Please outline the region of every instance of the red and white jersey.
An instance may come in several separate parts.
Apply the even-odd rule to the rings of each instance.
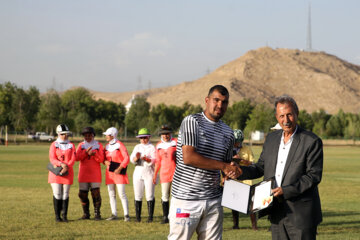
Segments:
[[[112,139],[105,147],[105,160],[120,163],[123,168],[126,168],[129,163],[129,157],[128,152],[124,144],[118,140],[116,139]],[[129,184],[128,176],[127,173],[124,175],[120,174],[116,174],[113,172],[109,172],[109,166],[107,166],[106,173],[106,184]]]
[[[57,140],[52,143],[50,147],[49,154],[49,158],[51,163],[56,166],[60,166],[62,164],[60,163],[65,163],[68,167],[68,175],[64,176],[57,176],[51,172],[49,170],[48,179],[48,183],[52,183],[65,184],[72,185],[73,183],[73,178],[74,174],[73,170],[73,166],[75,162],[76,154],[75,146],[72,142],[68,141],[61,142],[58,138]]]
[[[79,144],[76,151],[76,161],[80,161],[79,167],[78,180],[80,182],[88,183],[92,182],[96,182],[101,183],[102,180],[100,163],[104,163],[104,151],[103,147],[101,143],[95,140],[91,141],[93,142],[88,142],[84,141]],[[86,151],[90,147],[93,152],[95,152],[95,155],[89,156]]]
[[[156,146],[156,164],[160,165],[160,182],[163,183],[171,182],[175,171],[176,163],[176,149],[177,139],[173,138],[168,142],[160,141]]]

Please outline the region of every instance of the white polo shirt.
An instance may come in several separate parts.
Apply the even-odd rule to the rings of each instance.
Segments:
[[[286,163],[288,156],[293,140],[294,135],[296,132],[298,127],[296,125],[296,128],[294,132],[286,144],[284,142],[284,133],[283,131],[282,137],[280,141],[280,144],[278,154],[276,169],[275,174],[275,178],[277,186],[280,187],[281,185],[283,174]]]

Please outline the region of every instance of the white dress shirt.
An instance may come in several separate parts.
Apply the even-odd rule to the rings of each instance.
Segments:
[[[276,169],[275,174],[275,178],[277,186],[278,187],[282,186],[281,185],[283,175],[285,166],[287,159],[293,140],[294,135],[297,130],[297,126],[294,132],[291,136],[287,143],[284,143],[284,133],[283,131],[282,137],[280,141],[280,144],[278,153]]]

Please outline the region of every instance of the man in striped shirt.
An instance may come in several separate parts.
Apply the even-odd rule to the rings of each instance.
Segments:
[[[236,165],[231,165],[232,153],[234,142],[234,137],[232,129],[220,120],[225,113],[229,102],[229,94],[226,88],[221,85],[215,85],[209,91],[208,95],[205,99],[206,106],[205,111],[185,117],[181,125],[178,137],[176,167],[172,185],[172,195],[169,218],[170,222],[170,233],[167,239],[190,239],[196,230],[199,239],[222,239],[223,210],[221,206],[221,201],[222,189],[220,185],[220,170],[228,177],[235,179],[241,174],[241,169]]]

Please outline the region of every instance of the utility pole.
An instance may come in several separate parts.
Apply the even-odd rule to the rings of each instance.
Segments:
[[[308,13],[308,17],[307,34],[307,48],[306,46],[307,51],[312,51],[312,44],[311,27],[311,3],[309,3]]]

